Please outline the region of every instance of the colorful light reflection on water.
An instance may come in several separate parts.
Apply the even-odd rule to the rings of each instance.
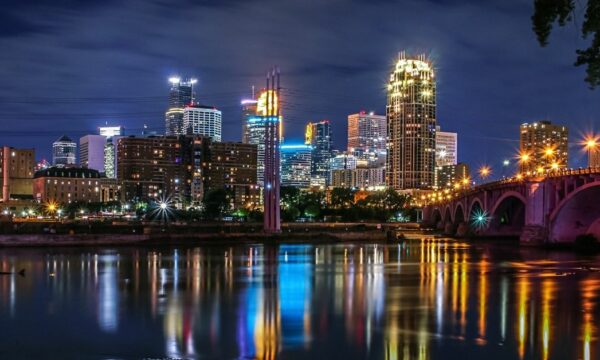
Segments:
[[[0,271],[11,272],[25,267],[28,275],[0,275],[0,358],[124,359],[141,358],[221,359],[254,358],[262,359],[299,358],[452,359],[474,358],[501,359],[597,359],[600,353],[596,324],[600,316],[600,256],[579,256],[565,252],[547,252],[495,244],[471,244],[444,239],[422,239],[399,244],[372,244],[362,243],[327,245],[308,244],[98,249],[5,249],[0,251]]]

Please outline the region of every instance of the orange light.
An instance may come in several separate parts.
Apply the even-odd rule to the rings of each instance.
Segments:
[[[479,173],[482,178],[486,178],[491,174],[491,170],[489,166],[483,166],[479,169]]]
[[[553,148],[549,147],[548,147],[544,149],[544,154],[549,157],[553,155],[554,155],[555,150]]]

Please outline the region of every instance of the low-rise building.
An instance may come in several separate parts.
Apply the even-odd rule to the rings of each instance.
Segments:
[[[101,202],[101,184],[102,180],[98,171],[93,169],[77,168],[52,167],[35,173],[33,181],[33,192],[34,198],[37,202],[44,203],[53,202],[62,204],[66,204],[74,202]]]

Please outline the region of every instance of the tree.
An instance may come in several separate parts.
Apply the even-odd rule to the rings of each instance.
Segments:
[[[575,66],[587,66],[586,71],[586,81],[592,89],[600,84],[600,0],[588,0],[586,6],[577,1],[577,7],[585,7],[584,21],[581,29],[582,37],[585,39],[592,37],[591,45],[586,49],[580,49],[576,50],[577,58]],[[574,12],[576,8],[575,0],[534,0],[534,13],[532,17],[533,29],[541,46],[546,46],[553,26],[556,22],[560,27],[568,23],[574,21]]]
[[[337,209],[350,207],[354,202],[354,190],[348,188],[344,188],[336,187],[331,190],[331,206]]]
[[[224,189],[213,189],[206,192],[202,201],[204,206],[204,217],[210,219],[221,219],[224,214],[229,208],[229,192]]]

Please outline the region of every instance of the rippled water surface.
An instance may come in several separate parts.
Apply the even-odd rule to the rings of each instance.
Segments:
[[[600,321],[600,258],[563,252],[547,252],[510,245],[466,243],[451,240],[426,238],[399,244],[360,243],[332,245],[299,244],[96,249],[0,249],[0,271],[26,270],[25,276],[6,274],[0,276],[0,359],[231,359],[246,358],[319,359],[600,359],[597,325]]]

